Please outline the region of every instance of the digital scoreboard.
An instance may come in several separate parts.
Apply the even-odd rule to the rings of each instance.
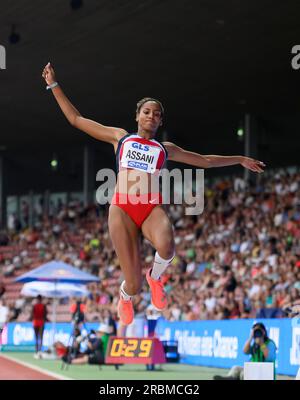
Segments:
[[[166,363],[165,352],[162,344],[158,338],[142,338],[120,337],[110,337],[106,353],[105,364],[159,364]]]

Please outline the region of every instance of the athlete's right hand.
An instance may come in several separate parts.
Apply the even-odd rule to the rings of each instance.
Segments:
[[[47,84],[47,85],[51,85],[52,83],[56,82],[56,79],[54,70],[49,61],[48,64],[44,67],[43,71],[42,76],[45,80]]]

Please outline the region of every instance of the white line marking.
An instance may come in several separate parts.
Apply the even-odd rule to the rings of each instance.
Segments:
[[[2,357],[7,360],[15,362],[19,364],[37,371],[43,374],[48,375],[60,380],[74,380],[71,378],[69,378],[62,375],[57,374],[33,365],[23,361],[18,360],[12,357],[10,357],[6,355],[0,354],[0,357]]]

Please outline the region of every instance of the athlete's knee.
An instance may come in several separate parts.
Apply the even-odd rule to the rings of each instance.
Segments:
[[[175,256],[175,245],[173,240],[171,238],[170,240],[164,241],[165,242],[158,246],[157,247],[156,249],[161,258],[166,259],[164,260],[169,260]]]

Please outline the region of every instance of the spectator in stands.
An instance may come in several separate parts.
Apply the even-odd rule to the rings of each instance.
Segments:
[[[7,227],[9,231],[14,231],[15,229],[15,213],[13,213],[8,216],[7,225]]]
[[[9,238],[7,234],[5,233],[7,232],[1,231],[0,232],[0,246],[7,246],[9,242]]]
[[[8,259],[6,259],[4,264],[3,271],[3,276],[5,277],[9,277],[13,276],[15,271],[15,267],[12,262]]]
[[[5,286],[1,281],[0,284],[0,300],[3,295],[4,295],[6,291]]]
[[[24,311],[26,311],[26,301],[24,297],[22,297],[15,300],[14,306],[15,312],[17,316],[17,317],[23,312],[25,312],[25,314],[28,314]],[[30,310],[31,312],[31,309]]]
[[[0,350],[1,352],[2,344],[2,333],[5,325],[8,321],[9,312],[9,308],[7,307],[4,299],[0,299]]]
[[[117,333],[117,327],[115,318],[113,318],[112,313],[109,309],[105,309],[103,312],[103,322],[106,327],[107,325],[109,329],[109,333],[112,335],[116,335]]]
[[[81,328],[85,321],[85,306],[82,302],[81,300],[77,300],[76,303],[71,305],[71,309],[70,310],[72,314],[72,321],[74,325],[75,328]]]
[[[251,356],[250,361],[253,362],[274,362],[274,379],[275,377],[275,371],[276,349],[276,345],[272,339],[268,338],[267,331],[263,323],[255,323],[252,328],[249,339],[246,342],[244,346],[244,353]],[[233,366],[230,370],[227,376],[214,375],[213,379],[218,380],[244,380],[244,374],[243,367],[237,366]]]
[[[31,317],[35,334],[35,344],[36,354],[37,354],[42,350],[43,336],[45,324],[47,320],[47,311],[46,306],[43,302],[42,297],[41,295],[38,295],[36,299],[36,303],[34,305],[33,304]]]
[[[197,319],[239,318],[250,318],[266,314],[263,310],[270,310],[283,307],[290,301],[299,297],[300,283],[300,175],[297,171],[292,174],[281,172],[276,179],[274,174],[262,179],[255,185],[242,188],[238,185],[234,186],[234,179],[218,185],[207,183],[204,213],[192,219],[184,215],[185,205],[170,206],[170,214],[176,222],[176,255],[172,267],[172,273],[164,276],[165,289],[173,299],[163,316],[174,319],[187,319],[187,313],[182,304],[190,305]],[[97,320],[101,321],[101,313],[104,308],[115,314],[117,305],[114,300],[118,294],[118,287],[122,278],[117,259],[113,253],[107,229],[106,213],[101,213],[95,222],[96,206],[92,205],[84,208],[79,204],[71,206],[62,204],[54,210],[52,221],[49,215],[42,218],[40,227],[34,227],[31,231],[24,228],[13,235],[3,232],[5,238],[0,249],[0,281],[4,276],[7,304],[10,309],[10,320],[23,319],[25,303],[22,307],[22,313],[15,309],[21,306],[12,304],[17,297],[11,287],[12,281],[21,271],[38,266],[43,262],[54,259],[61,260],[66,258],[78,268],[97,274],[101,280],[101,284],[96,284],[91,297],[87,302],[85,315],[88,321]],[[145,256],[144,273],[153,261],[152,250],[147,241],[142,241],[142,252]],[[150,302],[149,292],[144,294],[138,305],[140,315],[144,313]],[[225,291],[234,292],[234,298],[225,302]],[[58,212],[63,211],[66,206],[66,220],[57,218]],[[73,220],[70,225],[68,214],[70,208],[76,213],[71,216]],[[172,303],[177,303],[179,298],[179,307],[172,308]],[[238,306],[231,307],[234,299]],[[272,312],[273,317],[281,314]],[[92,242],[95,237],[99,242]]]
[[[8,303],[9,311],[8,322],[12,322],[16,321],[20,314],[21,310],[17,308],[14,302],[10,302]]]

